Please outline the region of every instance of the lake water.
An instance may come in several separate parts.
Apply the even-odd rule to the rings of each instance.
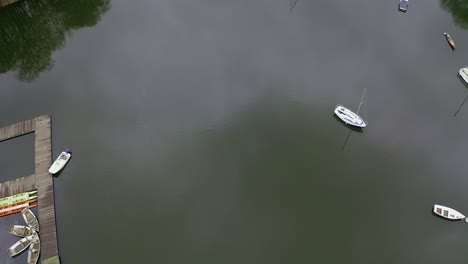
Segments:
[[[468,106],[460,107],[468,93],[457,74],[459,68],[468,64],[468,10],[463,0],[410,1],[407,13],[397,12],[398,1],[299,0],[290,16],[290,0],[255,1],[167,0],[115,1],[99,0],[27,0],[0,10],[0,127],[47,113],[52,115],[54,159],[66,146],[73,150],[73,158],[55,182],[56,213],[60,257],[65,264],[97,263],[233,263],[460,263],[468,261],[468,223],[446,221],[431,214],[433,203],[444,204],[468,215]],[[27,136],[0,144],[0,180],[4,181],[33,173],[33,137]],[[333,108],[339,103],[356,110],[365,87],[367,91],[366,107],[360,111],[370,125],[362,133],[351,131],[333,116]],[[25,263],[25,256],[9,260],[5,250],[15,239],[0,238],[0,260],[4,263]],[[21,222],[19,214],[0,220],[0,234],[6,238],[8,225]],[[452,53],[443,35],[449,31],[458,46]]]

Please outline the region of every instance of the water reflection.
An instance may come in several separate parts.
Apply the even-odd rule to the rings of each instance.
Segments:
[[[100,19],[102,14],[109,10],[110,6],[110,0],[65,0],[57,1],[36,0],[34,1],[24,1],[0,9],[0,58],[0,73],[5,73],[11,71],[17,72],[19,80],[30,81],[38,77],[41,72],[51,69],[53,65],[52,52],[63,46],[67,34],[74,30],[84,27],[90,27],[96,25]]]
[[[441,4],[442,8],[450,13],[451,13],[456,24],[462,28],[467,29],[468,29],[468,1],[464,0],[441,0]]]
[[[344,150],[353,131],[359,133],[363,134],[363,129],[359,127],[352,126],[344,123],[338,116],[334,115],[333,116],[336,121],[348,129],[348,132],[344,142],[341,148],[343,150]]]

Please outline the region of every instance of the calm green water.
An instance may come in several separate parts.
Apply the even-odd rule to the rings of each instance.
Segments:
[[[354,1],[331,0],[299,1],[289,17],[289,0],[257,1],[226,1],[146,0],[138,1],[72,0],[29,0],[0,10],[0,126],[48,113],[53,117],[53,158],[69,146],[75,155],[62,174],[55,179],[57,223],[60,255],[63,263],[217,263],[460,263],[468,261],[468,224],[447,222],[430,214],[434,203],[445,204],[468,215],[468,105],[453,116],[468,95],[468,91],[456,76],[459,68],[468,64],[468,1],[411,1],[406,15],[397,11],[398,1]],[[0,171],[4,180],[33,173],[32,136],[0,144]],[[351,131],[332,116],[332,109],[339,103],[357,109],[363,88],[367,88],[367,128],[361,133]],[[0,263],[25,263],[25,254],[16,259],[8,259],[6,248],[16,240],[7,233],[8,225],[21,222],[19,215],[0,219]],[[457,43],[457,50],[452,53],[443,36],[448,31]]]

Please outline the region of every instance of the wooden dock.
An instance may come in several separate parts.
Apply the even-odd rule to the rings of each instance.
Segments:
[[[40,228],[41,250],[41,263],[54,264],[60,264],[60,259],[58,253],[55,213],[53,185],[53,179],[48,170],[52,163],[51,142],[51,120],[49,115],[45,115],[33,119],[20,122],[6,127],[0,128],[0,142],[16,137],[35,132],[35,174],[23,177],[0,184],[0,197],[4,197],[32,190],[37,189],[38,193],[38,217]]]

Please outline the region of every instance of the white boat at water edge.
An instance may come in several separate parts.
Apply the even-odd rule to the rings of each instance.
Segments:
[[[55,174],[57,173],[64,168],[64,167],[70,159],[71,157],[71,152],[68,148],[60,154],[58,158],[57,158],[49,169],[49,171],[51,174]]]
[[[464,67],[460,69],[458,73],[460,77],[464,80],[467,85],[468,83],[468,67]]]
[[[335,108],[334,112],[341,120],[347,124],[358,127],[363,128],[367,126],[367,122],[357,114],[340,104],[338,104]]]
[[[460,220],[465,218],[465,216],[459,212],[451,208],[444,206],[435,204],[433,210],[434,213],[444,218],[452,220]]]
[[[25,237],[18,241],[10,247],[7,251],[9,256],[12,257],[22,252],[31,244],[31,240],[33,239],[34,235],[30,235],[32,236]]]
[[[35,232],[31,227],[18,225],[11,225],[9,229],[9,233],[16,236],[23,237],[27,237],[34,234]]]

